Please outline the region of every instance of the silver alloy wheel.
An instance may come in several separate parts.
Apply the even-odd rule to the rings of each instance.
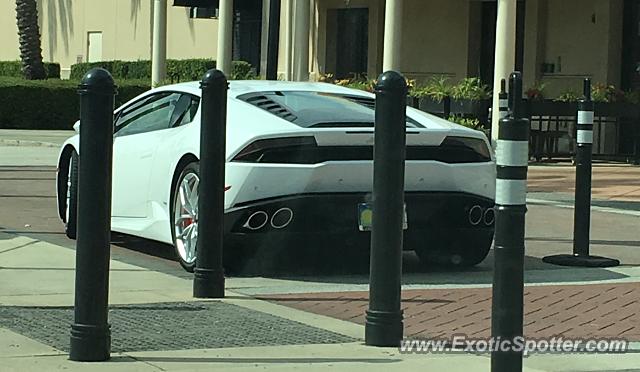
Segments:
[[[197,231],[198,213],[198,192],[199,178],[197,174],[193,173],[187,173],[178,186],[174,201],[174,220],[175,246],[182,261],[188,264],[195,262],[196,256]]]

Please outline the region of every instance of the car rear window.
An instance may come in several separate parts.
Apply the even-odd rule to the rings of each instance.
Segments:
[[[346,95],[320,92],[304,91],[272,91],[268,92],[250,93],[238,96],[239,99],[258,107],[304,128],[323,127],[373,127],[375,118],[375,99],[354,95]],[[407,117],[407,127],[423,127],[419,123]]]

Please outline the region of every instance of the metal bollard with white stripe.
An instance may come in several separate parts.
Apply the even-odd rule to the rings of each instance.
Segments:
[[[499,119],[501,120],[505,118],[508,114],[509,106],[508,99],[508,95],[506,91],[506,80],[502,78],[501,83],[501,90],[499,93]]]
[[[594,104],[591,99],[591,79],[584,79],[584,99],[580,100],[578,105],[577,124],[576,176],[575,191],[574,226],[573,255],[556,255],[544,257],[543,262],[567,266],[604,267],[619,266],[618,260],[597,256],[590,256],[589,251],[590,223],[591,195],[592,170],[593,125],[594,121]]]
[[[526,204],[526,183],[528,167],[529,119],[523,118],[522,79],[520,72],[515,72],[510,76],[509,93],[510,114],[499,122],[498,144],[496,154],[497,167],[495,221],[493,294],[492,303],[492,339],[497,340],[510,340],[523,335],[524,244]],[[511,372],[522,371],[522,352],[494,349],[491,356],[491,370],[495,372],[500,371]]]

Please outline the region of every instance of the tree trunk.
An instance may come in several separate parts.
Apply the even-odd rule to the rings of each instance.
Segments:
[[[38,13],[36,5],[36,0],[16,0],[16,10],[19,42],[20,56],[22,61],[24,78],[31,80],[46,78],[42,57],[41,44],[38,22]]]

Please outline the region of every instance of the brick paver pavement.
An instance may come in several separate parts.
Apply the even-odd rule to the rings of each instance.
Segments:
[[[597,164],[593,166],[592,187],[592,194],[594,198],[611,200],[630,201],[640,201],[640,167],[636,166],[620,165],[609,165]],[[555,192],[574,193],[575,185],[575,167],[569,166],[538,166],[534,167],[529,167],[528,176],[528,192]]]
[[[640,283],[621,283],[617,284],[529,286],[525,287],[525,336],[536,338],[560,336],[567,338],[596,338],[615,337],[640,342]],[[434,338],[448,338],[455,334],[464,334],[469,337],[480,338],[490,337],[491,297],[491,288],[457,288],[453,289],[437,289],[405,290],[402,294],[402,307],[404,311],[405,336],[414,336]],[[368,307],[368,292],[342,292],[338,293],[315,293],[272,295],[260,298],[305,311],[363,324],[365,311]]]

